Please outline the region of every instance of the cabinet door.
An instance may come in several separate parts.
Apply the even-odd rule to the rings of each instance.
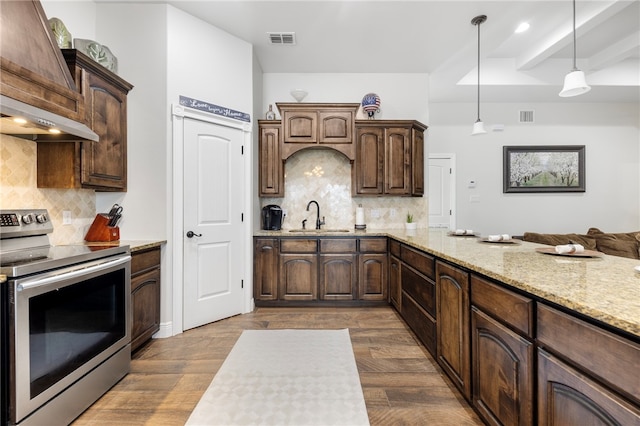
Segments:
[[[317,111],[293,111],[287,110],[283,112],[282,119],[282,123],[284,130],[284,143],[318,143],[318,116]]]
[[[278,266],[279,262],[278,243],[278,239],[256,239],[254,249],[254,298],[259,301],[274,300],[278,300]]]
[[[319,139],[319,144],[349,144],[353,143],[354,116],[352,111],[330,111],[324,112],[322,111],[318,113],[320,134]]]
[[[356,255],[346,254],[320,254],[320,261],[319,284],[319,298],[322,300],[353,300],[356,298],[357,276]]]
[[[422,196],[424,193],[425,180],[424,179],[425,174],[424,163],[424,132],[416,129],[412,129],[411,169],[411,195],[416,196]]]
[[[436,265],[436,297],[437,351],[437,361],[461,392],[467,400],[471,400],[470,369],[469,310],[469,276],[467,272],[437,260]]]
[[[280,149],[280,126],[279,125],[260,125],[259,150],[259,196],[280,197],[284,197],[284,183],[283,166]]]
[[[358,127],[356,130],[356,159],[353,166],[354,174],[354,194],[363,195],[378,195],[383,193],[384,163],[384,129],[376,127]]]
[[[85,70],[83,88],[89,120],[89,125],[93,131],[99,135],[99,142],[83,142],[82,146],[81,179],[83,186],[92,187],[103,190],[109,190],[126,191],[127,185],[127,116],[126,93],[119,89],[102,78]]]
[[[368,253],[359,255],[359,299],[363,300],[378,301],[386,301],[388,297],[387,265],[388,259],[387,254],[378,254]]]
[[[640,425],[640,409],[630,404],[615,394],[543,350],[538,348],[538,422],[539,426],[556,425]],[[637,377],[632,371],[630,375]]]
[[[131,278],[131,304],[132,320],[131,343],[131,351],[135,350],[152,337],[160,328],[160,269],[156,268]]]
[[[499,323],[475,307],[472,307],[472,348],[473,370],[473,404],[487,423],[491,425],[508,425],[521,426],[533,424],[533,366],[534,348],[532,343]]]
[[[407,195],[411,194],[411,182],[410,167],[411,147],[410,128],[388,128],[385,132],[384,180],[384,194]]]
[[[281,253],[280,256],[279,274],[280,278],[280,300],[289,300],[306,301],[317,300],[318,262],[317,254]]]
[[[402,292],[400,276],[401,272],[400,260],[394,256],[390,256],[389,267],[389,300],[392,305],[400,312],[401,302],[401,294]]]

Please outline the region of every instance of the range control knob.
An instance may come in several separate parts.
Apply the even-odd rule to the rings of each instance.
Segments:
[[[29,214],[22,215],[22,222],[25,224],[30,224],[34,222],[35,217],[33,213],[29,213]]]
[[[37,214],[35,217],[37,222],[40,223],[44,223],[48,221],[48,219],[47,215],[43,213],[44,214]]]

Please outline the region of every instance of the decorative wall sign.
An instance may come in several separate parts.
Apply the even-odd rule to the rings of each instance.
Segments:
[[[542,192],[585,192],[585,146],[503,146],[503,193]]]
[[[246,122],[251,122],[250,114],[233,110],[232,109],[220,106],[206,102],[187,97],[181,95],[179,98],[180,105],[206,112]]]

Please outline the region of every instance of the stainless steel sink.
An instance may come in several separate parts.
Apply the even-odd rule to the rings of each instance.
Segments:
[[[292,229],[288,231],[294,233],[341,233],[350,232],[350,230],[348,229]]]

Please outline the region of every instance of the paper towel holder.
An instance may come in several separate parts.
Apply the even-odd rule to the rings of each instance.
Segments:
[[[366,225],[364,222],[364,211],[362,207],[362,204],[359,204],[356,210],[355,230],[361,230],[359,231],[366,230]]]

